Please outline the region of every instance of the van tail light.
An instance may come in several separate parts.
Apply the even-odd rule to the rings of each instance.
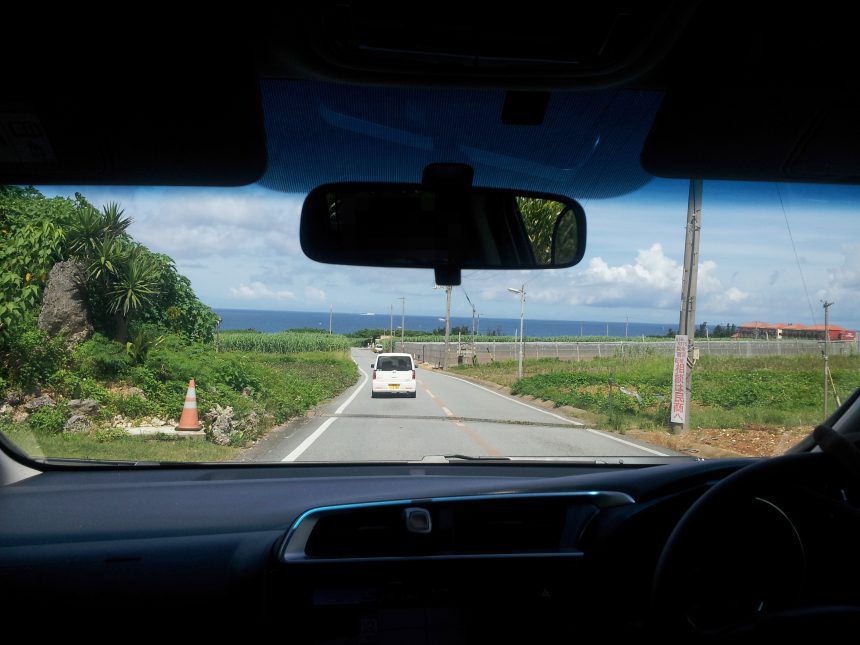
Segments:
[[[377,377],[377,371],[374,369],[372,373],[372,378],[374,381]]]
[[[416,377],[416,372],[413,368],[412,373],[412,379],[414,380]]]

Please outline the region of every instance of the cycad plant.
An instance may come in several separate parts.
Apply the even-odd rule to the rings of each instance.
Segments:
[[[113,323],[113,334],[116,340],[124,343],[127,338],[129,320],[158,295],[161,275],[161,267],[152,254],[144,247],[131,241],[127,231],[132,221],[114,201],[101,208],[101,212],[90,206],[78,209],[68,226],[67,245],[69,255],[78,260],[85,269],[94,317],[104,320],[105,324]]]

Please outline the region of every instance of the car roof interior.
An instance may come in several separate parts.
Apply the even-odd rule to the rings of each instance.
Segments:
[[[515,21],[471,7],[450,15],[416,17],[358,3],[322,3],[317,7],[269,9],[255,16],[190,28],[181,22],[167,27],[144,18],[124,33],[124,45],[104,57],[104,42],[93,32],[46,26],[41,49],[11,35],[0,46],[4,59],[16,61],[6,74],[0,98],[7,123],[41,131],[42,137],[16,138],[11,131],[0,159],[0,182],[33,184],[238,185],[263,180],[264,185],[292,192],[311,190],[334,165],[289,165],[272,142],[296,145],[289,133],[308,132],[306,119],[325,120],[332,126],[309,145],[337,144],[356,123],[339,123],[337,105],[325,102],[333,84],[348,80],[356,86],[340,100],[382,102],[421,88],[449,88],[438,108],[440,130],[453,125],[471,89],[491,90],[478,110],[490,136],[525,129],[532,138],[553,127],[553,102],[582,102],[586,90],[599,99],[634,91],[637,101],[591,105],[594,110],[641,111],[643,124],[628,147],[614,150],[615,178],[638,166],[657,177],[856,183],[860,178],[856,118],[858,87],[851,24],[838,3],[826,3],[814,13],[784,3],[672,2],[627,3],[615,0],[596,7],[565,8],[563,20],[553,20],[553,10],[518,15]],[[350,169],[384,162],[384,156],[372,149],[347,164]],[[571,146],[593,134],[584,126],[570,135]],[[421,154],[406,172],[420,178]],[[321,115],[314,107],[319,100],[331,111]],[[277,118],[264,124],[265,111],[275,111]],[[296,157],[316,161],[311,149]],[[604,119],[598,133],[612,136]],[[391,179],[383,169],[371,179]],[[641,180],[615,188],[627,192]],[[617,132],[624,142],[632,133]]]

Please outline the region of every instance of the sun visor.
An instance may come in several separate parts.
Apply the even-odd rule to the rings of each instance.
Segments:
[[[265,142],[258,84],[253,67],[236,51],[211,52],[196,48],[199,44],[165,38],[158,48],[133,41],[124,43],[118,52],[104,51],[82,37],[61,56],[44,54],[43,59],[31,48],[25,56],[19,47],[10,66],[0,89],[0,184],[242,185],[254,182],[265,170]]]
[[[766,181],[781,181],[850,184],[860,184],[860,95],[819,91],[781,89],[767,92],[739,91],[670,93],[662,104],[643,150],[641,159],[644,169],[658,177]]]

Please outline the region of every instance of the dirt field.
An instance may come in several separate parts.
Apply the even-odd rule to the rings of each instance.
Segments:
[[[627,435],[655,444],[664,446],[679,452],[707,458],[726,456],[773,456],[781,454],[797,443],[812,431],[812,426],[785,428],[770,427],[758,425],[750,425],[739,429],[693,429],[682,435],[673,435],[663,431],[650,431],[628,430]]]

